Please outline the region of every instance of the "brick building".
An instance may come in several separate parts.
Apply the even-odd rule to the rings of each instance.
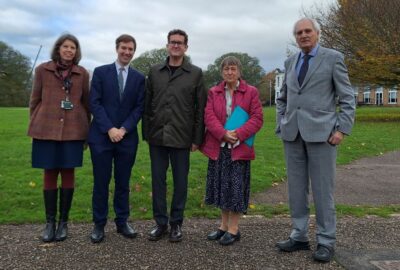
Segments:
[[[400,107],[400,92],[397,87],[385,87],[377,86],[379,87],[361,86],[353,86],[355,99],[357,105],[387,106],[390,107]],[[284,71],[276,68],[275,73],[275,86],[274,84],[275,92],[275,104],[276,102],[276,98],[279,97],[281,87],[282,87],[284,76]]]

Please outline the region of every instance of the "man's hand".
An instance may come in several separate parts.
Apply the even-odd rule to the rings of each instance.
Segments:
[[[124,128],[120,129],[113,127],[108,132],[109,137],[112,142],[116,143],[122,140],[126,132],[126,130]]]
[[[198,150],[199,146],[195,144],[192,144],[191,147],[191,152],[196,152],[194,151]]]
[[[343,139],[344,138],[344,134],[343,133],[339,131],[335,131],[330,137],[328,141],[331,145],[339,145]]]

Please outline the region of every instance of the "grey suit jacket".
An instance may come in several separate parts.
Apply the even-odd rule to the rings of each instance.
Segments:
[[[323,142],[327,141],[332,133],[337,130],[345,134],[350,134],[354,122],[355,106],[355,99],[353,91],[350,84],[347,69],[344,63],[343,55],[337,51],[320,46],[314,59],[310,66],[301,88],[299,85],[296,70],[296,64],[300,54],[298,53],[288,58],[285,62],[285,76],[280,96],[277,100],[277,125],[276,132],[283,140],[290,141],[294,141],[299,131],[305,142]],[[336,107],[336,96],[338,99],[338,111]]]

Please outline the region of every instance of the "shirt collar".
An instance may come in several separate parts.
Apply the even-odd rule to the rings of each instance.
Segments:
[[[311,52],[307,54],[311,56],[311,57],[315,57],[319,48],[320,47],[318,43],[317,43],[315,47],[310,51]],[[305,54],[303,51],[301,51],[300,56],[300,58],[303,58]]]
[[[123,66],[117,61],[115,61],[115,64],[117,72],[119,72],[120,68],[123,68],[126,73],[128,70],[129,65]]]
[[[234,90],[235,92],[237,90],[240,84],[240,80],[237,80],[237,82],[236,86]],[[228,90],[228,88],[225,82],[224,89],[227,90]]]

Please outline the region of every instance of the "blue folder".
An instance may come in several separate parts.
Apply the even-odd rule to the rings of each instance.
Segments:
[[[236,106],[233,112],[226,122],[224,128],[227,130],[233,130],[238,128],[245,124],[248,121],[249,117],[248,113],[243,109],[239,106]],[[249,147],[253,146],[255,137],[255,135],[252,135],[252,136],[245,140],[245,142]]]

